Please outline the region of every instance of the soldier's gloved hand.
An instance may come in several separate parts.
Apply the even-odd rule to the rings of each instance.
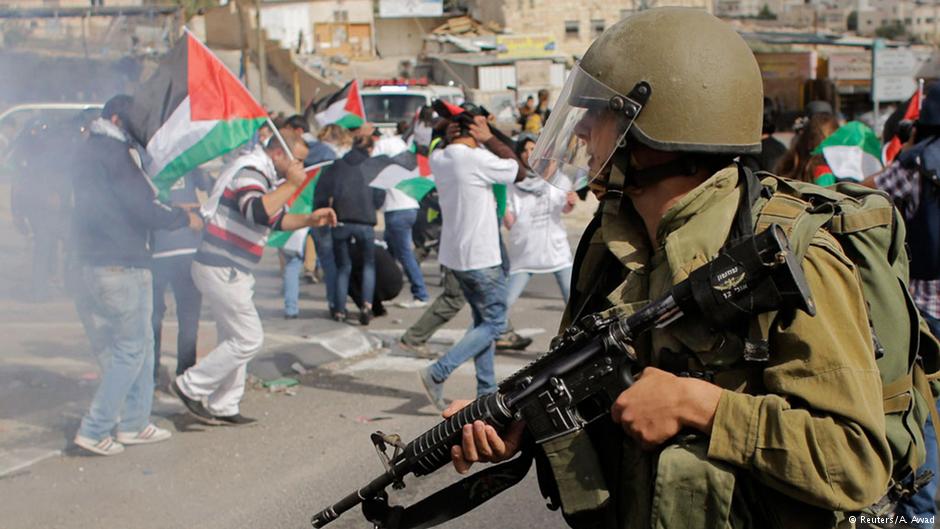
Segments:
[[[507,430],[502,436],[491,426],[481,421],[477,421],[470,425],[463,426],[462,444],[451,447],[451,455],[453,464],[457,472],[461,474],[466,474],[474,462],[486,462],[495,463],[509,459],[515,455],[520,448],[526,423],[518,421],[511,423]],[[441,413],[444,418],[448,418],[470,403],[470,400],[455,400]]]
[[[634,385],[621,393],[611,408],[611,417],[614,422],[621,425],[624,431],[646,449],[655,448],[679,433],[683,428],[690,427],[710,434],[713,419],[723,390],[713,384],[699,379],[679,377],[668,372],[652,367],[646,367]]]

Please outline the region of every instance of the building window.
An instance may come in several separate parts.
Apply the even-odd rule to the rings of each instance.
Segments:
[[[579,21],[575,20],[564,21],[565,34],[565,38],[576,39],[580,38],[580,34]]]
[[[595,38],[600,36],[604,32],[605,28],[605,21],[602,19],[592,19],[591,22],[592,34]]]
[[[333,12],[333,17],[335,22],[348,22],[348,11],[344,10],[338,10]]]

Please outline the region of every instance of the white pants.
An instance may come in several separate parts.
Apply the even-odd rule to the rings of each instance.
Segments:
[[[202,400],[209,411],[216,415],[227,416],[239,413],[239,403],[244,393],[247,363],[261,350],[263,342],[263,331],[261,321],[252,300],[255,282],[253,275],[231,267],[216,267],[194,262],[191,269],[193,281],[210,307],[217,324],[218,346],[177,379],[179,387],[190,398]]]

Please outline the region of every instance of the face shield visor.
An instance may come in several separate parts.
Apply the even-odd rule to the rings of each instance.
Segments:
[[[624,144],[625,137],[649,94],[649,86],[644,83],[636,85],[629,96],[625,96],[608,87],[584,71],[578,64],[574,66],[529,159],[529,166],[550,183],[563,190],[580,189],[599,176],[615,151]]]

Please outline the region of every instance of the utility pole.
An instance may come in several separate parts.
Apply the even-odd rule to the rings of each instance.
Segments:
[[[261,106],[265,106],[265,94],[267,82],[267,71],[266,46],[263,29],[261,23],[262,0],[255,0],[256,14],[256,22],[259,62],[259,68],[260,88],[259,93]]]

